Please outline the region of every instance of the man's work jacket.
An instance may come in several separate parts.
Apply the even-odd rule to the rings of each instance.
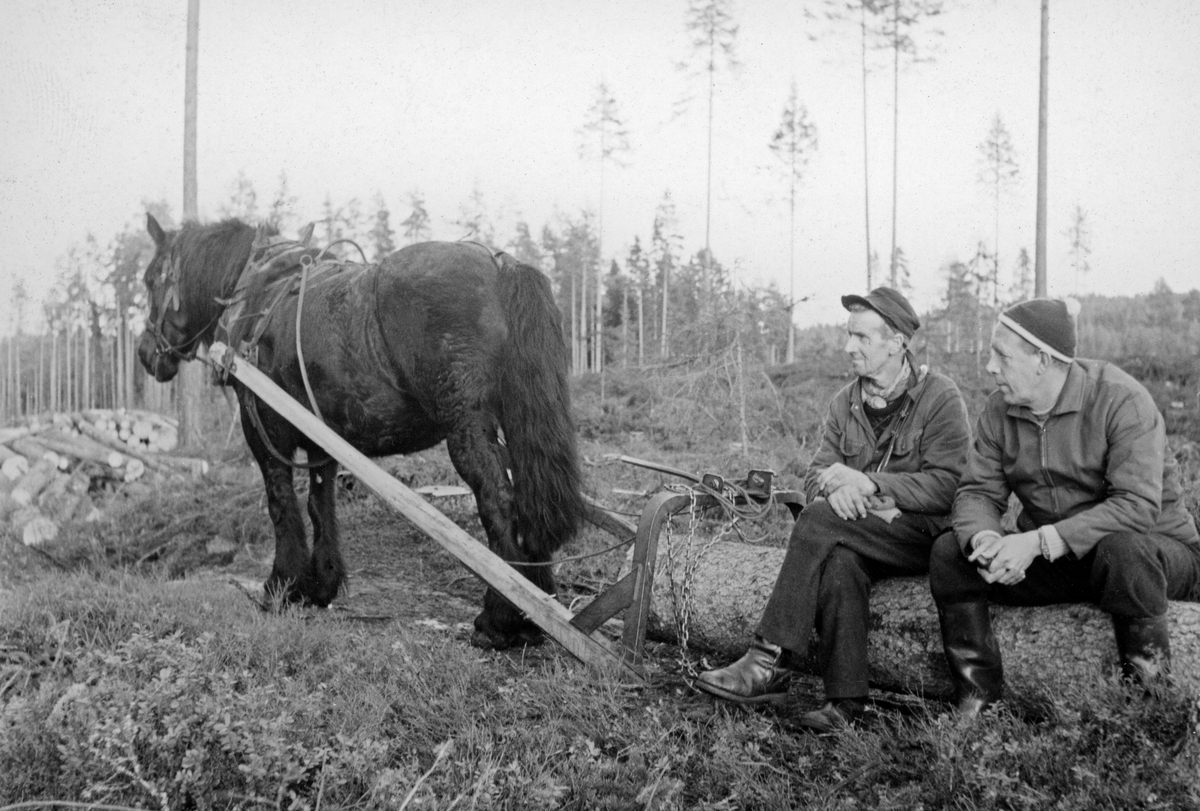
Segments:
[[[1200,543],[1193,521],[1181,500],[1176,463],[1166,450],[1165,423],[1150,394],[1140,383],[1114,365],[1102,361],[1076,360],[1071,364],[1062,392],[1042,425],[1025,406],[1008,406],[999,393],[992,394],[978,422],[975,440],[954,505],[953,523],[961,548],[968,551],[971,539],[982,530],[999,531],[1010,493],[1015,493],[1022,507],[1017,526],[1023,532],[1052,524],[1076,559],[1085,556],[1104,536],[1123,531],[1161,534],[1189,544]]]
[[[820,497],[817,479],[823,470],[837,462],[865,473],[878,485],[878,496],[892,498],[900,511],[925,515],[929,520],[930,532],[935,534],[946,528],[956,486],[962,473],[971,438],[965,403],[955,383],[945,375],[928,371],[902,395],[907,401],[881,435],[876,435],[864,411],[861,379],[857,379],[838,392],[830,403],[820,447],[814,455],[805,479],[806,496],[810,503]],[[911,355],[908,360],[913,369],[918,369]]]

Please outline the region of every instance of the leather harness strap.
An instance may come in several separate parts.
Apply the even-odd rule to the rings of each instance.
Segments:
[[[218,334],[223,333],[227,344],[236,347],[237,354],[256,364],[257,347],[275,311],[288,295],[298,295],[295,331],[297,354],[303,380],[313,413],[323,420],[307,375],[301,342],[301,322],[305,291],[311,277],[339,273],[350,265],[337,259],[313,260],[306,244],[276,237],[265,245],[255,245],[239,279],[233,295],[225,303],[226,307],[218,325]],[[276,287],[266,307],[257,313],[245,314],[251,287],[262,273],[273,267],[278,267],[283,262],[293,262],[300,268],[297,275],[286,275],[267,285]],[[247,412],[267,451],[275,460],[294,468],[309,469],[329,464],[331,456],[302,463],[289,459],[279,452],[267,435],[258,410],[258,398],[247,390]],[[249,337],[241,338],[244,326],[241,322],[254,319]]]

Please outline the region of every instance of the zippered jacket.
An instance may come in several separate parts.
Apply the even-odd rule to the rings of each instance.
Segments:
[[[861,381],[857,379],[838,392],[831,401],[826,418],[821,446],[814,455],[805,479],[805,490],[809,503],[820,497],[817,479],[824,469],[836,462],[866,473],[878,486],[878,496],[892,498],[901,511],[926,515],[930,520],[932,533],[946,528],[956,486],[963,471],[971,437],[965,402],[955,383],[946,375],[926,371],[903,395],[907,401],[889,427],[877,436],[864,412]],[[911,355],[908,360],[915,371],[918,367]]]
[[[1177,464],[1166,448],[1165,423],[1148,391],[1131,376],[1108,362],[1078,359],[1071,364],[1062,392],[1043,425],[1026,406],[1008,406],[998,392],[990,397],[977,425],[975,439],[955,501],[952,520],[960,546],[967,551],[972,538],[983,529],[1004,533],[999,526],[1011,493],[1015,493],[1022,507],[1017,524],[1021,532],[1052,524],[1076,559],[1085,555],[1106,535],[1123,531],[1161,534],[1192,545],[1200,543],[1192,518],[1181,501]]]

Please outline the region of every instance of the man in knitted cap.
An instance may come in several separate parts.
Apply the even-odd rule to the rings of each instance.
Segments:
[[[931,589],[939,610],[944,649],[956,690],[958,713],[971,717],[1002,696],[1002,666],[999,648],[990,627],[989,599],[1012,606],[1091,601],[1112,616],[1123,675],[1151,687],[1169,660],[1168,600],[1186,597],[1200,586],[1200,537],[1181,499],[1173,458],[1166,452],[1164,421],[1149,393],[1137,381],[1110,363],[1075,358],[1077,303],[1035,298],[1004,310],[993,330],[988,371],[998,385],[979,418],[967,466],[954,501],[951,530],[936,540],[930,564]],[[1018,497],[1021,509],[1013,534],[1000,526],[1011,493]]]
[[[743,704],[786,704],[791,673],[787,666],[788,654],[806,655],[814,626],[820,641],[818,654],[825,685],[826,704],[800,718],[804,726],[823,732],[845,726],[863,714],[868,693],[867,670],[868,597],[872,583],[884,576],[926,573],[931,543],[948,525],[948,513],[971,438],[962,394],[949,378],[918,367],[907,347],[920,322],[906,297],[884,286],[864,296],[852,295],[841,297],[849,313],[846,347],[856,379],[834,397],[827,414],[822,442],[804,479],[808,503],[793,527],[785,560],[749,651],[733,665],[700,674],[695,687],[718,697]]]

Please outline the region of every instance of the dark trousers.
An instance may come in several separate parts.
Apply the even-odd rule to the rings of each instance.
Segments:
[[[1120,532],[1106,536],[1083,558],[1075,559],[1065,556],[1052,562],[1040,557],[1035,558],[1022,581],[1012,586],[986,583],[963,553],[953,532],[946,532],[937,539],[930,559],[930,580],[933,597],[939,605],[990,600],[1001,604],[1030,606],[1082,602],[1092,603],[1112,615],[1132,619],[1146,619],[1164,616],[1170,599],[1180,600],[1200,595],[1200,546],[1186,544],[1169,537],[1153,533]]]
[[[808,506],[794,524],[784,562],[756,633],[763,638],[801,655],[806,653],[814,627],[819,638],[819,658],[827,699],[856,698],[867,696],[867,643],[870,585],[886,576],[924,574],[928,569],[929,553],[935,537],[930,532],[928,518],[904,513],[889,523],[873,515],[857,520],[842,520],[824,500]]]

